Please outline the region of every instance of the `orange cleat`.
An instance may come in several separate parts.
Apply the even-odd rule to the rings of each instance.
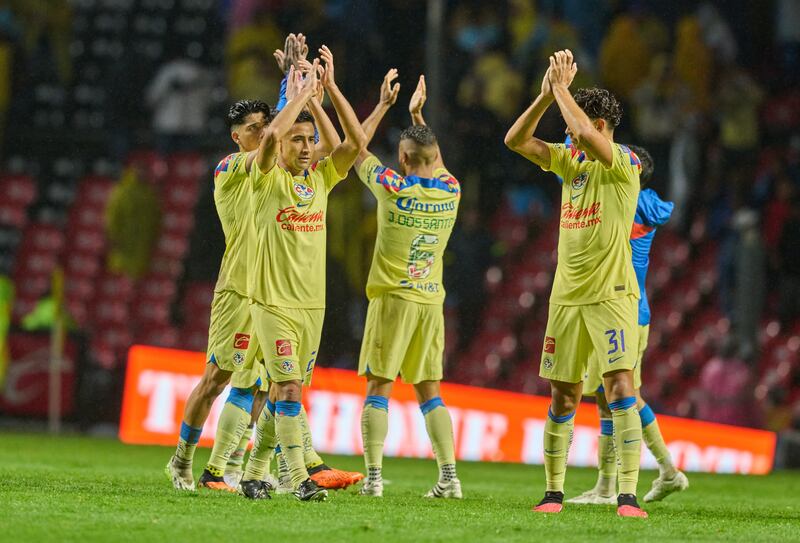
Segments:
[[[563,500],[564,496],[563,492],[547,491],[543,499],[531,510],[535,512],[556,514],[561,512],[563,508]]]
[[[648,518],[648,514],[640,508],[635,495],[631,494],[620,494],[617,499],[618,507],[617,512],[618,516],[624,517],[643,518]]]
[[[328,489],[344,489],[360,481],[364,478],[363,474],[356,472],[349,472],[332,468],[323,464],[309,470],[309,475],[311,479],[321,487]]]
[[[237,493],[237,490],[226,483],[222,477],[216,477],[205,468],[198,482],[198,487],[206,488],[211,490],[222,491],[233,493]]]

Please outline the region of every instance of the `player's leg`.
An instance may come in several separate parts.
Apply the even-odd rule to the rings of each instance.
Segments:
[[[367,376],[367,394],[363,407],[361,418],[361,426],[365,465],[367,472],[367,478],[360,491],[362,495],[382,497],[383,493],[382,464],[384,442],[388,432],[388,409],[393,381],[374,376]]]
[[[164,470],[176,489],[183,490],[195,490],[195,485],[192,473],[192,465],[194,453],[204,425],[214,401],[223,391],[231,378],[232,372],[220,369],[213,359],[206,365],[204,373],[198,385],[194,388],[186,402],[179,440],[176,450]]]
[[[253,499],[269,499],[271,490],[276,489],[277,481],[269,481],[270,467],[277,445],[277,440],[275,420],[276,406],[272,399],[277,399],[277,393],[275,387],[270,387],[269,391],[263,390],[258,391],[264,398],[264,405],[256,422],[254,443],[239,485],[240,490],[244,496]]]
[[[369,303],[359,358],[358,374],[367,378],[367,387],[361,420],[362,436],[367,479],[359,492],[363,495],[379,497],[383,495],[382,460],[384,443],[388,430],[388,408],[392,385],[400,370],[404,356],[413,333],[413,315],[409,313],[410,306],[399,299],[388,295],[373,298]]]
[[[268,392],[254,387],[255,392],[253,404],[250,415],[250,420],[249,424],[241,435],[237,446],[228,458],[224,474],[224,479],[226,483],[234,488],[238,487],[243,475],[244,458],[247,450],[247,447],[252,438],[256,424],[261,413],[264,409],[268,396]]]
[[[612,505],[617,503],[616,497],[617,483],[617,462],[613,439],[613,427],[612,416],[606,400],[603,386],[587,388],[584,381],[584,392],[593,388],[596,390],[596,399],[598,412],[600,419],[600,433],[598,440],[597,458],[598,462],[598,478],[594,487],[575,498],[567,500],[568,503],[583,504]]]
[[[359,472],[351,472],[330,467],[324,461],[313,446],[313,441],[310,429],[308,418],[305,407],[302,407],[300,415],[303,437],[303,443],[304,459],[310,478],[320,486],[327,489],[343,489],[355,484],[364,479],[364,475]]]
[[[439,479],[432,489],[424,495],[429,498],[462,498],[461,484],[456,471],[455,447],[451,417],[440,395],[440,381],[424,381],[414,385],[418,403],[425,419],[426,428],[430,439],[439,470]]]
[[[564,497],[564,484],[568,454],[572,439],[574,427],[574,415],[582,395],[582,381],[587,361],[591,354],[591,345],[578,307],[562,306],[550,304],[539,374],[550,381],[551,389],[551,404],[548,410],[544,431],[543,442],[546,483],[545,496],[533,510],[537,512],[550,513],[557,513],[561,511]]]
[[[672,460],[671,455],[661,434],[655,414],[642,398],[640,394],[640,389],[636,389],[637,404],[641,421],[644,442],[657,461],[659,469],[659,475],[653,482],[650,490],[644,497],[645,502],[661,501],[672,493],[683,491],[689,487],[689,481],[685,474],[677,469]]]
[[[198,486],[215,490],[222,490],[235,493],[236,489],[225,482],[223,477],[228,460],[238,445],[241,437],[249,425],[254,395],[252,389],[233,386],[224,405],[219,419],[213,448],[208,462],[198,482]]]

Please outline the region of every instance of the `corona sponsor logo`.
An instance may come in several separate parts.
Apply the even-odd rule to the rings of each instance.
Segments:
[[[401,197],[397,199],[396,204],[397,208],[404,212],[411,213],[417,212],[426,213],[438,213],[456,210],[456,201],[436,203],[421,202],[417,197]]]

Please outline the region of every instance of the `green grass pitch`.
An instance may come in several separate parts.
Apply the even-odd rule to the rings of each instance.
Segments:
[[[0,501],[3,505],[0,541],[166,541],[170,542],[217,541],[357,541],[402,542],[451,541],[456,542],[521,541],[800,541],[800,473],[783,472],[764,477],[754,477],[690,474],[691,489],[647,508],[650,519],[619,519],[611,506],[567,506],[561,515],[536,515],[529,510],[543,493],[544,477],[542,467],[463,462],[458,465],[465,497],[462,501],[425,500],[419,497],[435,482],[436,469],[434,461],[387,459],[383,470],[388,483],[383,500],[359,497],[354,489],[333,492],[326,503],[300,503],[284,495],[268,501],[250,502],[239,496],[203,491],[183,494],[172,489],[162,470],[172,451],[168,448],[129,446],[107,439],[2,433],[0,437]],[[583,491],[594,483],[594,470],[572,468],[567,473],[567,496]],[[361,469],[361,457],[326,457],[328,464],[352,470]],[[654,472],[643,472],[639,492],[643,496],[654,476]],[[199,449],[195,462],[196,477],[210,452]]]

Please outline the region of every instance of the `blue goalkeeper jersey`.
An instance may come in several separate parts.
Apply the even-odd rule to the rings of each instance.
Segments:
[[[649,265],[649,255],[657,227],[667,222],[672,214],[674,206],[672,202],[663,201],[653,189],[644,189],[640,191],[630,237],[633,265],[640,291],[639,308],[639,325],[649,325],[651,317],[649,305],[645,287],[646,277]]]

